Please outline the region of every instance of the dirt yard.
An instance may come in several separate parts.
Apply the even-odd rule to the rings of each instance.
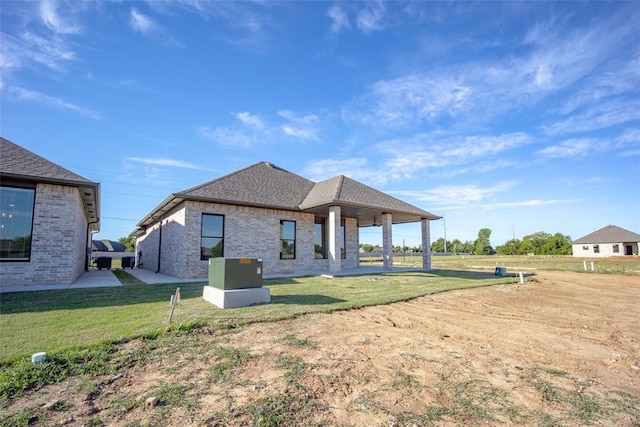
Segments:
[[[123,355],[144,352],[144,362],[99,380],[75,378],[15,400],[2,411],[42,413],[46,425],[314,425],[369,426],[476,425],[577,425],[640,426],[640,276],[539,272],[531,282],[448,292],[405,302],[329,314],[306,315],[294,320],[240,327],[223,335],[202,331],[184,336],[126,343],[119,351]]]

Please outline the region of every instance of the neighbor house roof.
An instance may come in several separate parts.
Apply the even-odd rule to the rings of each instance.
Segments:
[[[635,233],[620,227],[613,225],[609,225],[574,241],[573,244],[615,243],[632,242],[640,242],[640,234]]]
[[[105,239],[100,240],[92,240],[92,251],[105,252],[126,252],[126,246],[118,242]]]
[[[47,183],[75,187],[79,188],[86,214],[91,227],[95,231],[99,230],[99,223],[100,207],[99,203],[100,189],[100,184],[89,180],[68,170],[0,136],[0,178],[4,184],[10,181],[23,181],[38,183]]]
[[[340,205],[345,216],[358,218],[360,227],[381,224],[381,213],[393,213],[393,222],[397,223],[418,221],[422,218],[433,219],[441,218],[428,212],[344,176],[339,176],[317,183],[285,170],[268,162],[261,162],[192,188],[170,195],[151,212],[138,223],[138,227],[144,227],[152,224],[169,211],[184,201],[189,200],[307,212],[326,215],[329,206]]]

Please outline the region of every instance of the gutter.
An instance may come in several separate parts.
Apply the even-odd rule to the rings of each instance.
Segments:
[[[159,224],[159,237],[158,252],[158,256],[157,269],[154,273],[158,273],[160,272],[161,264],[162,244],[162,219],[160,219]]]
[[[92,224],[97,224],[99,223],[99,219],[96,221],[92,222],[88,222],[87,226],[86,241],[85,262],[85,266],[84,270],[89,272],[89,255],[91,251],[93,234],[99,232],[99,230],[93,231],[90,230]]]

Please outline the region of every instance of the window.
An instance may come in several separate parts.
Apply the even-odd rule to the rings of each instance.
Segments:
[[[326,218],[316,218],[314,226],[314,257],[317,259],[323,259],[327,258],[326,247]]]
[[[582,249],[586,251],[587,250],[589,249],[589,246],[587,245],[583,245]]]
[[[600,245],[593,245],[593,249],[594,253],[600,253],[599,246]]]
[[[32,231],[35,190],[33,189],[6,187],[2,186],[0,189],[0,260],[5,261],[30,261]]]
[[[201,236],[201,260],[206,260],[210,258],[224,257],[224,215],[204,214],[202,215]]]
[[[346,259],[346,246],[345,241],[346,243],[345,236],[345,221],[341,219],[341,224],[339,234],[340,232],[340,249],[341,257],[342,259]]]
[[[613,247],[613,253],[619,253],[620,251],[619,244],[614,244]]]
[[[296,225],[296,221],[291,221],[281,220],[281,238],[280,240],[281,242],[280,259],[295,259],[295,247]]]

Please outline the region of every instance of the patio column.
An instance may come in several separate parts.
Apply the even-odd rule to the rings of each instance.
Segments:
[[[329,218],[328,222],[329,228],[329,261],[330,273],[337,273],[341,272],[341,262],[340,239],[341,211],[341,206],[331,206],[329,209]]]
[[[430,220],[424,218],[421,219],[422,239],[422,248],[423,268],[429,270],[431,269],[431,258],[430,235]]]
[[[392,233],[392,214],[388,213],[382,213],[382,225],[383,254],[383,270],[393,270],[393,259],[392,252],[393,254]]]

